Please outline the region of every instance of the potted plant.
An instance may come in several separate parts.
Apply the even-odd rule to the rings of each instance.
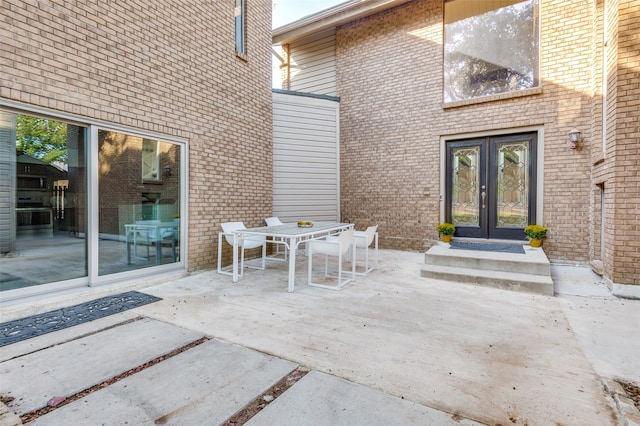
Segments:
[[[540,225],[534,224],[532,225],[528,225],[524,230],[524,232],[529,239],[531,247],[540,247],[542,243],[542,239],[546,238],[547,233],[549,229]]]
[[[440,235],[443,242],[450,243],[451,239],[455,232],[455,227],[453,224],[449,223],[440,223],[436,228],[438,231]]]

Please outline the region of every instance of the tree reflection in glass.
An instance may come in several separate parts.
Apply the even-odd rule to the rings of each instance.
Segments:
[[[453,0],[445,3],[444,58],[444,102],[451,102],[536,87],[538,83],[538,60],[539,54],[538,31],[538,0],[517,1],[513,0]]]

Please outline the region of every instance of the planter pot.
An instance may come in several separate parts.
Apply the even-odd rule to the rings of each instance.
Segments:
[[[543,240],[537,239],[531,239],[530,242],[530,246],[533,247],[541,247],[542,241]]]
[[[441,234],[441,240],[446,243],[450,243],[452,238],[452,235],[449,235]]]

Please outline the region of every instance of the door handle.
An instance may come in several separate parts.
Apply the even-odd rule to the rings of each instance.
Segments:
[[[482,200],[482,208],[485,209],[486,207],[485,201],[486,199],[486,193],[484,190],[481,194]]]

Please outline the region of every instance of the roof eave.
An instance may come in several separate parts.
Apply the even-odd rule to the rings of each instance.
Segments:
[[[308,35],[332,28],[357,19],[374,14],[407,2],[412,0],[350,0],[330,8],[302,18],[291,23],[275,29],[272,32],[272,44],[286,44],[293,40],[302,38]]]

